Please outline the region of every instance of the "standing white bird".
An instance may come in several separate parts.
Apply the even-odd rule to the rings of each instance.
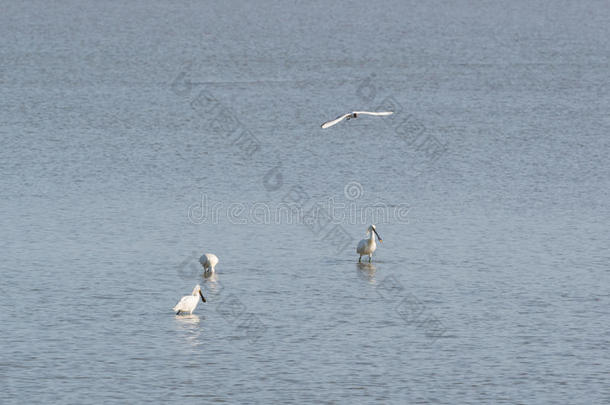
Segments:
[[[197,284],[193,290],[192,294],[187,296],[182,297],[180,301],[176,305],[172,310],[176,311],[176,315],[178,315],[182,312],[188,312],[192,315],[193,312],[197,306],[199,301],[199,296],[203,302],[206,302],[199,284]]]
[[[208,273],[209,272],[214,273],[215,269],[215,266],[219,261],[218,257],[214,254],[210,253],[205,253],[207,254],[202,255],[199,260],[200,264],[202,265],[204,269],[204,273]]]
[[[360,263],[363,255],[369,255],[369,263],[371,262],[373,253],[376,249],[375,234],[381,244],[382,239],[377,232],[375,225],[370,225],[367,230],[367,234],[368,238],[361,240],[358,244],[357,249],[357,253],[360,255],[359,260]]]
[[[393,112],[377,112],[357,111],[353,111],[355,112],[348,113],[340,116],[332,120],[326,122],[321,125],[321,128],[325,129],[334,125],[344,120],[348,120],[353,118],[357,118],[360,115],[383,116],[387,116],[393,114]]]

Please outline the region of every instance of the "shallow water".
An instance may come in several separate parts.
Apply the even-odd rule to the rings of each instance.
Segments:
[[[235,403],[608,403],[609,340],[608,219],[610,101],[608,7],[604,2],[480,4],[409,4],[397,2],[345,4],[270,2],[265,4],[132,2],[128,5],[66,2],[54,5],[34,1],[23,4],[3,1],[0,28],[3,43],[0,67],[0,147],[2,244],[0,291],[0,402],[5,403],[177,402],[190,399]],[[361,118],[321,131],[319,124],[350,109],[394,108],[392,118]],[[372,221],[383,238],[371,263],[358,264],[354,247]],[[175,317],[170,308],[200,282],[208,299],[192,316]],[[220,257],[215,278],[203,280],[197,257],[211,251]],[[422,143],[446,147],[436,153]]]

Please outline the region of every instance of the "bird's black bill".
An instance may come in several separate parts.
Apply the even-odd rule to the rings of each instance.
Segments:
[[[375,229],[373,229],[373,230],[377,237],[380,243],[381,241],[382,243],[382,239],[379,235]]]
[[[200,292],[199,290],[199,294],[202,300],[202,302],[204,302],[205,304],[206,300],[202,294],[201,290]]]

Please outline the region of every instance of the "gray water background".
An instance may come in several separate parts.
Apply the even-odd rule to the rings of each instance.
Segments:
[[[0,187],[0,245],[0,403],[135,403],[195,401],[209,403],[563,403],[596,404],[609,403],[609,252],[610,6],[604,1],[487,2],[323,2],[3,1],[0,8]],[[371,221],[335,221],[351,239],[346,244],[303,223],[260,224],[252,218],[192,216],[202,198],[228,206],[267,204],[271,209],[306,192],[308,201],[334,201],[363,206],[409,207],[407,217],[375,222],[383,239],[370,266],[358,266],[354,248]],[[402,106],[392,119],[364,118],[321,131],[319,124],[351,109],[376,109],[389,99]],[[223,125],[212,127],[212,105],[219,105],[257,140],[257,150],[245,154]],[[432,160],[393,126],[403,121],[447,148]],[[176,317],[170,308],[200,282],[209,300],[190,317]],[[216,280],[204,280],[195,260],[208,250],[220,256]],[[202,92],[216,100],[198,110],[191,104]],[[282,181],[271,184],[268,174],[275,168]]]

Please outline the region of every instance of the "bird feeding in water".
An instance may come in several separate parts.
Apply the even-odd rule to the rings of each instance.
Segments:
[[[199,301],[199,296],[203,302],[207,302],[203,295],[201,288],[198,283],[193,290],[192,294],[187,296],[182,297],[180,301],[176,305],[172,310],[176,311],[176,315],[180,315],[181,312],[187,312],[191,315],[197,306]]]
[[[383,116],[388,116],[394,113],[392,112],[377,112],[357,111],[353,111],[355,112],[348,113],[340,116],[332,120],[326,122],[321,125],[321,128],[325,129],[330,127],[344,120],[349,120],[353,118],[357,118],[360,115]]]
[[[369,255],[369,263],[371,262],[373,253],[376,249],[377,246],[375,240],[375,234],[381,244],[382,239],[377,232],[375,225],[370,225],[367,230],[368,238],[361,240],[358,244],[357,249],[357,253],[360,255],[359,260],[360,263],[363,255]]]
[[[214,254],[210,253],[205,253],[207,254],[202,255],[199,260],[200,264],[203,266],[204,270],[204,274],[210,273],[214,273],[215,271],[215,266],[218,262],[219,261],[218,257]]]

